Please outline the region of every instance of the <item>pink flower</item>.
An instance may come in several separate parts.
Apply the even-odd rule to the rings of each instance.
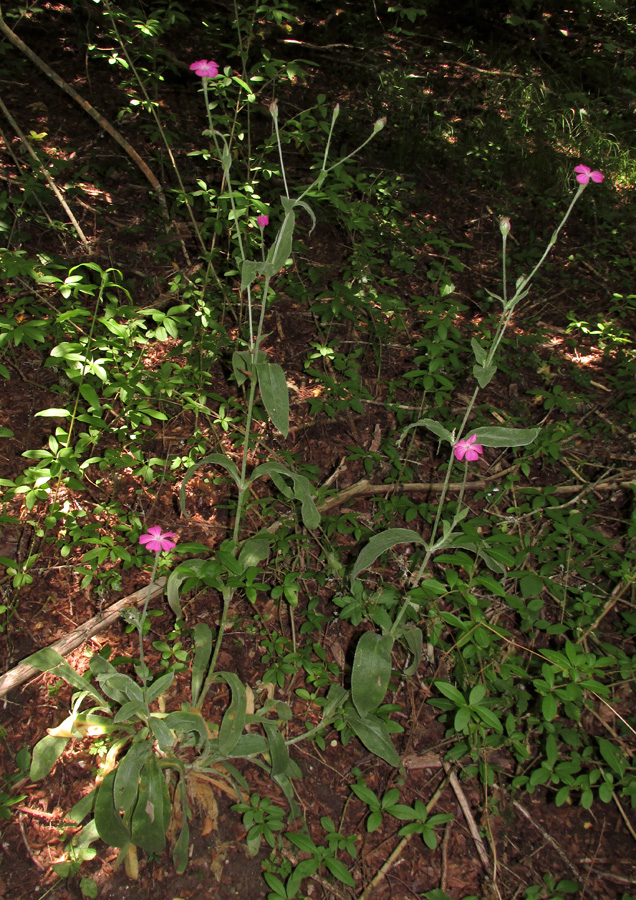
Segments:
[[[604,177],[602,173],[598,171],[592,171],[588,166],[580,165],[575,167],[576,179],[580,184],[587,184],[591,178],[594,183],[599,183],[603,181]]]
[[[257,217],[257,223],[261,229],[265,228],[269,223],[269,218],[268,216],[263,214]]]
[[[176,545],[176,541],[171,540],[178,536],[172,532],[162,532],[161,526],[153,526],[148,529],[147,533],[142,534],[139,539],[139,543],[146,546],[150,551],[157,553],[173,549]]]
[[[476,433],[466,439],[459,440],[454,446],[453,451],[456,458],[460,461],[464,460],[471,462],[478,460],[483,451],[483,447],[475,443],[476,439]]]
[[[219,72],[219,67],[217,63],[211,60],[200,60],[191,64],[189,68],[193,71],[200,77],[216,78]]]

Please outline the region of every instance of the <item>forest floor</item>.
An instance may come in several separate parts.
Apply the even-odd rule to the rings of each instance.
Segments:
[[[484,897],[512,900],[535,886],[533,897],[556,898],[577,882],[576,897],[611,900],[636,894],[635,837],[616,803],[556,806],[545,784],[531,794],[500,787],[510,774],[510,759],[493,758],[498,774],[487,799],[477,781],[444,781],[445,734],[436,710],[428,704],[431,677],[445,674],[444,657],[425,659],[416,678],[399,681],[391,697],[405,730],[394,739],[406,770],[401,775],[354,740],[345,747],[329,733],[324,750],[299,745],[294,755],[303,775],[294,785],[309,831],[319,843],[321,817],[329,817],[342,835],[355,837],[357,889],[317,878],[305,892],[313,898],[362,896],[367,900]],[[594,244],[598,224],[589,216],[573,216],[540,284],[515,316],[512,330],[520,339],[540,335],[515,371],[504,371],[484,393],[484,401],[500,412],[540,425],[559,412],[541,406],[548,385],[578,399],[566,414],[580,423],[606,422],[610,438],[575,442],[569,464],[549,460],[534,467],[525,485],[577,484],[571,460],[589,457],[608,481],[597,490],[596,520],[609,540],[622,541],[631,508],[634,475],[633,424],[616,411],[612,359],[600,351],[596,337],[568,334],[572,309],[607,309],[614,284],[603,258],[573,258],[571,250]],[[290,437],[285,447],[318,471],[318,483],[338,471],[334,486],[340,493],[366,479],[382,484],[389,468],[366,469],[364,453],[377,453],[380,438],[398,429],[391,403],[418,410],[420,399],[403,384],[389,396],[389,388],[413,367],[411,347],[426,336],[426,316],[410,299],[427,291],[436,259],[434,248],[407,248],[413,264],[403,271],[386,258],[379,269],[396,284],[403,301],[400,330],[372,354],[373,331],[354,322],[337,323],[338,340],[365,348],[359,374],[370,396],[362,414],[341,409],[332,418],[311,413],[312,386],[303,366],[309,344],[323,339],[305,305],[282,290],[266,321],[267,351],[283,366],[292,389]],[[34,221],[25,243],[30,254],[63,255],[70,266],[90,259],[123,271],[139,308],[161,305],[175,268],[188,266],[175,242],[158,261],[161,227],[143,176],[71,99],[24,60],[22,77],[3,77],[2,97],[13,110],[29,110],[28,126],[54,136],[71,181],[81,169],[86,191],[75,210],[90,241],[89,255],[68,236],[61,251],[59,234]],[[471,163],[454,156],[436,166],[416,159],[423,130],[402,153],[412,157],[413,192],[403,200],[401,229],[443,226],[450,250],[464,261],[453,274],[455,295],[464,305],[452,323],[468,340],[486,313],[473,288],[496,284],[500,243],[497,213],[512,215],[514,240],[519,219],[525,235],[550,236],[555,210],[522,198],[528,184],[519,170],[513,209],[506,208],[512,179],[493,197],[493,187],[468,178]],[[167,855],[142,861],[139,880],[132,883],[115,863],[118,851],[98,842],[96,857],[82,866],[105,900],[267,897],[261,866],[269,848],[250,858],[240,817],[229,808],[236,799],[218,790],[215,801],[199,796],[189,867],[177,876]],[[40,511],[24,509],[16,498],[4,507],[19,519],[0,534],[0,556],[17,559],[39,554],[12,618],[0,636],[0,671],[9,671],[31,653],[60,639],[119,599],[147,586],[150,569],[125,568],[118,587],[81,587],[76,567],[85,547],[61,561],[57,546],[39,539]],[[11,783],[11,793],[24,795],[0,830],[0,900],[48,897],[54,900],[84,897],[77,874],[62,879],[51,865],[65,859],[66,813],[92,786],[95,742],[75,742],[48,778],[34,785],[24,776]],[[178,534],[180,541],[217,546],[229,527],[224,490],[204,471],[188,484],[189,519],[181,516],[174,482],[146,484],[130,467],[66,497],[97,515],[105,500]],[[391,160],[391,109],[374,108],[363,71],[370,54],[320,31],[317,18],[292,34],[300,44],[274,43],[277,55],[294,53],[312,62],[312,78],[285,86],[280,110],[308,104],[320,92],[341,103],[340,118],[388,115],[387,129],[369,149],[369,170],[379,177]],[[34,418],[34,411],[60,406],[58,370],[44,367],[45,349],[24,343],[13,350],[10,380],[0,380],[0,423],[14,432],[0,459],[0,478],[15,479],[25,467],[24,451],[48,446],[50,418]],[[22,39],[108,119],[115,119],[120,101],[114,67],[91,65],[75,40],[73,19],[52,4],[46,14],[21,23]],[[411,63],[416,74],[427,68],[427,87],[458,109],[472,107],[484,81],[493,78],[486,59],[463,63],[454,40],[433,25],[410,41],[388,31],[374,49],[388,68],[392,56],[418,50]],[[400,846],[399,858],[379,877],[383,864],[400,843],[396,828],[365,832],[365,810],[350,801],[352,765],[379,796],[399,784],[402,802],[427,801],[443,785],[435,811],[454,815],[433,852],[415,835]],[[66,716],[72,691],[51,675],[40,675],[10,692],[0,707],[0,766],[8,777],[18,748],[29,747]],[[278,634],[291,638],[294,616],[264,596],[257,615],[248,601],[236,601],[219,666],[255,686],[264,677],[264,638]],[[314,634],[330,662],[346,670],[358,628],[333,616],[331,585],[313,579],[311,558],[305,562],[305,591],[318,601],[312,614],[330,621]],[[322,221],[302,234],[302,253],[311,263],[318,290],[325,290],[346,266],[351,247],[336,221]],[[181,165],[200,139],[201,117],[195,83],[186,74],[167,83],[161,102],[179,118]],[[177,453],[198,425],[195,414],[184,410],[144,436],[143,453],[163,460]],[[85,673],[89,655],[108,645],[116,657],[134,657],[136,635],[119,622],[69,654],[71,666]],[[363,490],[339,505],[339,513],[372,526],[377,513],[377,497]],[[306,669],[298,668],[283,690],[300,722],[311,713],[294,691],[313,688]],[[170,609],[158,598],[148,641],[169,642],[175,625]],[[186,623],[215,619],[212,594],[198,592],[185,603]],[[158,150],[131,119],[121,127],[137,150],[156,166]],[[285,804],[277,787],[254,767],[241,769],[252,790]],[[436,483],[438,456],[419,442],[418,483]],[[513,460],[492,454],[474,477],[495,485]],[[187,62],[206,54],[198,36],[181,33],[179,57]],[[179,343],[167,341],[148,350],[143,366],[157,370]],[[351,560],[360,545],[353,530],[336,536],[345,559]],[[215,369],[220,393],[236,391],[220,363]],[[403,579],[398,558],[380,573],[387,582]],[[175,680],[169,703],[187,701],[185,680]],[[633,721],[635,702],[630,687],[620,713]],[[596,707],[584,725],[594,731],[605,712]],[[423,488],[410,497],[434,503],[435,490]],[[210,701],[209,716],[220,715],[227,696]],[[3,179],[11,192],[10,160],[5,155]],[[160,665],[161,651],[148,649],[148,664]],[[184,239],[190,260],[197,252],[186,231]],[[453,401],[459,411],[466,403],[461,388]],[[584,367],[588,378],[584,400],[579,375]],[[483,499],[472,504],[475,516],[488,505]],[[614,612],[600,626],[611,635]],[[476,823],[487,851],[470,833]],[[277,446],[274,438],[262,432],[264,446]],[[409,127],[403,109],[398,127]]]

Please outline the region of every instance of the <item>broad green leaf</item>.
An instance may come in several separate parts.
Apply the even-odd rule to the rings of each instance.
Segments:
[[[247,484],[251,483],[257,478],[267,474],[271,477],[277,474],[291,479],[293,483],[293,492],[296,499],[300,501],[303,524],[310,530],[315,530],[320,523],[320,514],[316,506],[311,493],[311,484],[306,477],[293,472],[287,467],[278,463],[266,463],[255,467]]]
[[[69,410],[57,408],[49,408],[35,413],[35,417],[70,417],[71,413]]]
[[[56,737],[52,735],[47,735],[37,742],[33,749],[33,753],[29,776],[32,781],[37,781],[49,774],[51,770],[64,751],[70,739],[67,737]]]
[[[368,631],[363,634],[358,642],[355,653],[351,677],[351,696],[359,715],[363,718],[381,704],[386,694],[391,674],[391,653],[393,646],[393,639],[391,635],[380,636],[374,632]]]
[[[332,875],[344,884],[350,887],[355,887],[355,882],[348,870],[341,861],[328,855],[325,855],[323,860],[326,867]]]
[[[461,692],[453,685],[447,682],[441,681],[435,681],[434,684],[437,689],[457,706],[461,708],[467,705],[466,700]]]
[[[487,366],[475,365],[473,368],[473,374],[479,385],[483,389],[488,385],[496,373],[498,368],[494,365]]]
[[[258,565],[258,563],[268,558],[270,552],[272,537],[266,534],[262,535],[257,534],[246,541],[242,547],[238,559],[244,572],[250,567]]]
[[[185,489],[187,484],[199,468],[205,465],[216,465],[226,469],[237,485],[240,487],[240,476],[235,463],[223,454],[215,453],[209,455],[188,469],[184,476],[180,491],[180,506],[183,516],[188,516],[185,506]]]
[[[292,204],[289,208],[300,207],[307,212],[311,219],[312,224],[309,234],[313,231],[316,225],[316,217],[312,209],[305,201],[299,200],[295,200],[291,201],[286,198],[281,198],[284,211],[287,212],[288,208],[289,204]]]
[[[231,758],[246,758],[267,752],[268,748],[268,742],[262,735],[256,734],[242,734],[239,740],[232,751]]]
[[[165,723],[165,717],[161,715],[150,715],[148,723],[159,748],[162,753],[167,753],[175,742],[172,732]]]
[[[276,723],[269,721],[264,721],[263,726],[267,736],[268,742],[269,753],[271,761],[271,776],[274,778],[284,775],[290,775],[290,759],[288,750],[279,728]]]
[[[164,807],[166,782],[162,775],[154,756],[151,756],[141,771],[138,800],[135,806],[131,822],[131,839],[134,844],[140,847],[147,853],[157,853],[164,849],[166,841],[166,832],[167,824],[164,819],[165,813]]]
[[[239,387],[243,385],[252,372],[253,367],[251,351],[244,350],[242,351],[234,351],[232,355],[232,363],[233,373]]]
[[[97,792],[94,815],[96,827],[100,837],[107,845],[114,847],[124,847],[130,840],[130,834],[115,806],[113,793],[116,771],[112,771],[105,776]]]
[[[524,446],[533,442],[536,438],[540,430],[539,428],[518,429],[514,428],[492,427],[483,427],[470,432],[470,435],[475,434],[477,444],[490,447],[511,447]]]
[[[63,679],[73,687],[81,691],[85,691],[98,701],[99,705],[105,705],[104,697],[85,679],[72,668],[61,655],[51,648],[47,647],[40,650],[23,661],[24,663],[44,672],[49,672]]]
[[[101,405],[96,391],[93,386],[87,383],[81,384],[79,389],[81,394],[84,399],[89,404],[89,408],[92,408],[101,412]]]
[[[229,757],[239,741],[245,725],[247,710],[247,702],[245,686],[236,674],[227,672],[220,675],[231,689],[232,697],[231,704],[224,714],[219,731],[218,743],[220,752],[223,757]]]
[[[421,628],[411,625],[401,630],[398,637],[406,643],[409,650],[413,656],[413,661],[404,671],[405,677],[412,677],[418,670],[422,655],[423,643],[423,636]]]
[[[396,545],[404,543],[415,543],[426,547],[426,542],[419,533],[411,529],[397,528],[392,528],[374,535],[360,553],[352,569],[351,578],[352,583],[360,572],[370,567],[378,557]]]
[[[116,769],[113,790],[113,798],[115,809],[130,815],[138,793],[139,779],[141,771],[151,755],[152,749],[150,741],[144,740],[132,744]]]
[[[293,234],[295,225],[295,214],[293,210],[293,203],[290,208],[288,198],[280,198],[284,208],[288,206],[280,229],[272,246],[271,247],[267,256],[267,262],[271,267],[272,271],[275,273],[282,269],[288,259],[291,255],[292,249]]]
[[[188,804],[185,777],[181,776],[178,787],[181,804],[181,815],[182,825],[180,833],[173,850],[173,860],[177,874],[183,874],[187,866],[189,858],[189,849],[190,837],[188,821]]]
[[[474,706],[478,704],[483,700],[486,695],[486,687],[482,683],[478,683],[471,689],[468,700],[468,704],[471,706]]]
[[[192,666],[192,705],[196,707],[206,674],[212,650],[212,633],[210,627],[204,623],[197,623],[194,628],[193,632],[195,651]]]
[[[601,755],[607,764],[622,778],[624,774],[627,766],[627,761],[624,752],[617,747],[608,740],[601,737],[596,737]]]
[[[167,672],[154,681],[147,690],[147,701],[150,703],[157,699],[159,696],[167,691],[172,683],[175,673],[173,669],[172,671]]]
[[[476,362],[478,367],[483,367],[487,357],[486,350],[482,346],[477,340],[476,338],[471,338],[471,347],[472,347]]]
[[[322,711],[322,720],[325,724],[329,724],[333,717],[343,711],[344,705],[350,693],[341,686],[334,683],[329,688]]]
[[[139,718],[144,722],[147,714],[146,704],[142,701],[134,700],[132,701],[124,702],[113,718],[113,724],[120,724],[133,721]]]
[[[557,716],[558,708],[558,704],[556,699],[553,694],[548,694],[542,698],[542,713],[545,720],[550,722]]]
[[[241,291],[243,291],[256,280],[259,276],[263,275],[271,277],[274,273],[273,268],[265,262],[257,262],[249,260],[244,260],[241,266]]]
[[[391,765],[397,768],[401,767],[401,760],[392,742],[385,722],[378,717],[370,715],[362,719],[357,713],[351,712],[346,715],[346,723],[367,749]]]
[[[266,362],[258,364],[256,368],[262,400],[269,417],[275,428],[286,438],[289,432],[289,394],[284,371],[280,365]]]
[[[97,788],[95,788],[80,799],[65,816],[66,820],[79,825],[88,814],[93,811],[95,801],[97,792]]]
[[[422,426],[426,428],[434,434],[440,439],[452,444],[453,442],[453,434],[441,424],[435,420],[428,418],[423,418],[408,426],[402,433],[399,442],[400,444],[409,430]]]
[[[166,591],[168,603],[177,620],[183,619],[179,597],[179,590],[182,583],[193,577],[200,578],[202,571],[208,562],[202,558],[198,558],[185,561],[177,566],[171,573],[167,581]]]
[[[178,734],[196,734],[198,737],[198,743],[203,747],[207,746],[209,739],[208,732],[205,722],[201,716],[196,714],[182,711],[176,711],[167,715],[163,720],[167,726],[169,728]]]
[[[119,672],[99,674],[97,679],[105,694],[115,700],[123,693],[131,700],[143,701],[143,690],[130,676]]]

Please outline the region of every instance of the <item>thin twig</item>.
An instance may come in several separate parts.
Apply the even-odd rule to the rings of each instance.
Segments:
[[[60,204],[67,215],[77,234],[87,250],[89,247],[89,242],[79,223],[55,182],[45,168],[35,152],[31,144],[1,99],[0,100],[0,109],[22,143],[37,168],[41,173]]]
[[[455,773],[448,763],[444,763],[444,768],[448,776],[451,785],[461,808],[481,861],[484,868],[489,874],[492,872],[492,865],[476,823],[464,792]]]
[[[624,822],[634,841],[636,841],[636,832],[634,828],[631,824],[615,792],[613,792],[612,796],[622,818]]]
[[[66,93],[105,131],[114,139],[140,169],[157,195],[161,210],[166,222],[170,225],[170,219],[166,199],[162,188],[158,180],[147,164],[122,135],[119,131],[65,81],[26,44],[12,30],[6,23],[0,9],[0,32],[18,49],[26,56],[58,86]]]
[[[573,873],[579,882],[583,882],[581,874],[568,856],[556,841],[531,815],[519,802],[513,801],[514,807],[525,817],[550,845],[560,857],[566,865]]]
[[[47,868],[41,864],[32,851],[27,838],[22,819],[22,816],[19,816],[18,819],[19,826],[24,844],[27,851],[35,866],[42,871],[43,871]]]

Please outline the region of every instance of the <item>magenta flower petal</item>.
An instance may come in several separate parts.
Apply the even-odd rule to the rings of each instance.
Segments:
[[[171,539],[177,537],[176,533],[170,532],[162,532],[161,526],[153,526],[148,528],[147,532],[141,535],[139,539],[139,543],[146,546],[149,551],[157,553],[173,549],[176,545],[176,541]]]
[[[257,223],[262,230],[265,227],[269,224],[269,218],[268,216],[263,214],[264,215],[259,215],[257,218]]]
[[[476,444],[476,433],[468,438],[458,441],[453,448],[454,456],[460,461],[465,460],[471,462],[478,460],[483,453],[483,449],[482,445]]]
[[[200,60],[191,64],[189,68],[193,71],[200,77],[216,78],[219,72],[219,66],[214,60]]]
[[[599,183],[603,181],[604,177],[600,171],[593,171],[587,166],[581,164],[574,169],[576,176],[576,180],[581,184],[587,184],[591,178],[594,183]]]
[[[575,167],[576,179],[579,183],[583,184],[587,184],[589,180],[591,174],[591,170],[588,166],[580,165]]]

